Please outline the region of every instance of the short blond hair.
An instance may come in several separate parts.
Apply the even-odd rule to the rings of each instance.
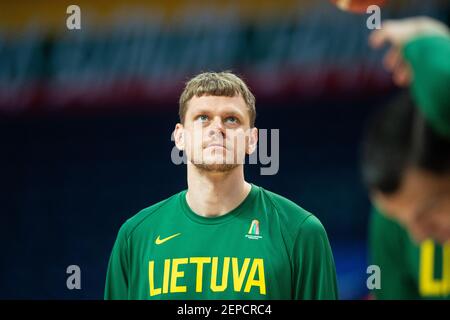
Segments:
[[[241,95],[245,102],[248,108],[250,119],[250,126],[254,127],[256,115],[255,102],[255,98],[243,80],[236,75],[228,71],[222,72],[205,72],[199,74],[187,81],[179,100],[179,117],[182,124],[184,123],[189,100],[195,96],[199,97],[206,95],[232,97]]]

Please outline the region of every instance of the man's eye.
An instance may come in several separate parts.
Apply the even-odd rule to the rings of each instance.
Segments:
[[[201,115],[196,118],[201,122],[204,122],[208,120],[208,116],[206,115]]]
[[[228,123],[229,123],[233,124],[238,123],[238,119],[236,117],[230,116],[232,117],[228,117],[224,120]]]

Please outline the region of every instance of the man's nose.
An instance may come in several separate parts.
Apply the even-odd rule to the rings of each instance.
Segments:
[[[220,117],[215,117],[210,126],[208,134],[211,136],[215,135],[220,134],[223,136],[225,132],[224,127],[222,121]]]

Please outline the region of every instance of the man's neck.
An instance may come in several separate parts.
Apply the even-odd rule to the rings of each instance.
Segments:
[[[190,208],[198,215],[208,217],[215,217],[223,215],[233,210],[244,200],[251,190],[251,185],[244,180],[243,167],[239,166],[227,172],[208,172],[198,168],[191,164],[188,164],[188,191],[186,195],[186,200]]]

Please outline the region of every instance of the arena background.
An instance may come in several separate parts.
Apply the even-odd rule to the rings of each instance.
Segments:
[[[2,244],[0,264],[0,299],[102,299],[109,255],[120,225],[139,210],[186,188],[185,166],[172,164],[170,155],[173,145],[171,133],[177,120],[178,98],[185,79],[201,71],[233,70],[245,78],[257,97],[258,128],[280,129],[280,170],[275,176],[261,176],[257,165],[247,166],[247,180],[290,198],[316,215],[327,228],[337,267],[340,297],[344,299],[364,299],[367,295],[366,281],[367,255],[366,244],[369,203],[359,172],[359,145],[364,124],[371,112],[398,92],[382,68],[382,51],[371,51],[367,44],[366,14],[359,15],[341,11],[328,1],[105,1],[76,1],[25,0],[0,2],[0,240]],[[432,16],[448,23],[450,7],[448,1],[391,1],[381,11],[382,19],[422,15]],[[81,267],[82,290],[68,290],[66,286],[66,267],[75,264]],[[68,30],[66,7],[76,3],[81,9],[81,30]]]

